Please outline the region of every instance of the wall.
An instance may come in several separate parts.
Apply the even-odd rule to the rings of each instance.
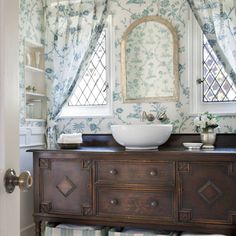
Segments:
[[[25,84],[24,75],[25,71],[24,66],[24,42],[25,38],[29,39],[36,42],[43,43],[43,27],[43,6],[42,1],[36,0],[20,0],[19,31],[19,50],[20,58],[19,56],[20,88],[20,127],[28,126],[30,128],[20,128],[20,168],[21,172],[27,170],[33,173],[32,158],[32,153],[27,153],[26,150],[35,147],[42,147],[42,143],[44,143],[44,130],[45,122],[26,122],[24,116],[25,118]],[[20,220],[21,236],[32,236],[34,233],[34,224],[32,215],[33,213],[33,188],[28,192],[21,192],[20,197]]]
[[[113,97],[113,108],[114,116],[110,118],[101,117],[103,118],[71,119],[63,119],[58,122],[58,133],[65,132],[72,133],[72,132],[95,133],[110,133],[110,124],[135,123],[140,122],[140,114],[143,110],[156,114],[162,110],[167,110],[167,114],[171,123],[173,123],[175,133],[189,133],[194,132],[193,121],[193,117],[189,116],[189,83],[186,70],[187,64],[186,54],[187,50],[186,45],[186,35],[188,15],[188,6],[186,0],[109,0],[109,10],[113,17],[113,21],[115,41],[115,72],[112,79],[114,88]],[[128,26],[135,20],[147,15],[157,15],[157,14],[169,20],[174,26],[178,34],[179,44],[179,62],[180,84],[180,98],[178,102],[158,103],[152,103],[128,104],[123,103],[122,98],[120,82],[120,43],[122,35]],[[21,97],[20,126],[42,127],[46,124],[42,122],[25,122],[24,115],[25,111],[24,102],[25,97],[24,92],[25,85],[24,82],[24,58],[23,54],[24,50],[24,37],[43,43],[43,5],[42,1],[32,0],[21,0],[20,29],[20,93]],[[236,132],[236,116],[230,117],[221,117],[219,132]]]
[[[24,116],[25,118],[25,81],[24,77],[25,73],[24,64],[24,41],[26,38],[32,41],[40,43],[44,43],[44,23],[43,4],[43,0],[20,0],[20,5],[19,28],[20,26],[19,33],[19,55],[20,55],[19,59],[20,87],[20,127],[27,126],[32,126],[41,127],[45,126],[45,122],[26,122]]]
[[[113,95],[113,107],[114,117],[110,118],[104,118],[72,119],[61,119],[58,124],[59,133],[62,132],[70,133],[74,132],[93,133],[110,133],[110,124],[131,123],[135,123],[140,122],[140,113],[143,111],[151,112],[155,114],[162,110],[167,110],[167,114],[171,123],[173,123],[175,133],[189,133],[194,132],[193,117],[189,116],[189,82],[187,76],[187,61],[186,56],[187,52],[186,43],[186,35],[188,16],[188,6],[186,0],[109,0],[109,10],[113,17],[113,24],[115,32],[115,71],[113,81],[114,90]],[[143,16],[152,15],[157,15],[157,14],[169,20],[175,27],[178,35],[179,43],[179,62],[180,84],[180,98],[178,102],[158,103],[124,104],[122,98],[120,80],[120,43],[122,35],[127,27],[135,20]],[[236,117],[221,117],[219,132],[236,132]]]
[[[27,152],[28,149],[39,148],[43,148],[44,146],[44,128],[33,127],[35,128],[29,127],[31,128],[21,128],[20,131],[20,173],[24,171],[30,171],[31,174],[33,174],[33,155],[31,152]],[[32,188],[27,192],[20,192],[20,228],[21,236],[30,236],[34,235],[34,224],[32,214],[33,216],[33,188]]]

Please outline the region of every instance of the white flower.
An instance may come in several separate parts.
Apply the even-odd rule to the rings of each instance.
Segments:
[[[202,120],[201,122],[200,120],[200,127],[202,128],[206,128],[207,124],[207,121],[206,120]]]
[[[208,121],[208,125],[217,125],[217,121],[216,118],[212,118],[212,119]]]
[[[207,115],[202,115],[201,118],[201,120],[205,122],[206,124],[209,120],[209,117],[208,119]]]
[[[207,112],[204,113],[198,116],[194,119],[194,125],[196,126],[197,130],[204,130],[210,128],[215,128],[218,126],[217,122],[217,118],[211,114]]]
[[[200,121],[199,117],[196,117],[194,120],[194,124],[195,126],[199,126],[199,121]]]

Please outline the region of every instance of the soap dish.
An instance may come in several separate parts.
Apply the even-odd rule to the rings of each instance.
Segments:
[[[189,149],[200,149],[203,144],[204,143],[183,143],[184,147],[185,147]]]

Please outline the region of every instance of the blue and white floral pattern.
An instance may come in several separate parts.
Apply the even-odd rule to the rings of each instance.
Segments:
[[[185,0],[163,0],[141,1],[133,1],[111,0],[109,3],[109,11],[113,16],[113,23],[115,30],[115,77],[113,79],[114,86],[113,97],[113,117],[111,118],[70,119],[70,123],[67,119],[61,119],[58,123],[58,128],[59,134],[62,132],[68,132],[70,133],[80,131],[84,133],[110,133],[110,125],[123,123],[127,124],[140,122],[140,115],[142,111],[152,112],[155,116],[165,110],[169,119],[168,121],[174,125],[173,133],[190,133],[195,132],[195,128],[193,122],[194,117],[189,115],[189,105],[190,95],[188,83],[188,79],[186,73],[186,46],[185,35],[187,34],[188,4]],[[124,32],[130,24],[144,16],[148,16],[151,15],[158,15],[170,21],[177,31],[179,42],[179,54],[180,94],[180,100],[176,102],[150,103],[138,103],[140,104],[131,103],[127,104],[123,103],[123,99],[121,91],[120,58],[120,43]],[[223,116],[219,122],[219,128],[217,128],[217,132],[236,132],[235,116]],[[80,130],[76,124],[79,124],[79,127],[84,126]],[[94,129],[95,125],[101,129]]]
[[[20,0],[19,23],[19,72],[20,94],[20,127],[26,126],[31,127],[45,127],[45,122],[39,121],[31,122],[33,121],[26,121],[25,118],[25,79],[24,54],[25,56],[24,49],[25,49],[24,45],[25,39],[26,39],[43,44],[44,40],[44,14],[43,1],[35,0]]]
[[[86,1],[76,2],[64,1],[46,5],[45,9],[46,19],[45,55],[46,59],[45,64],[46,68],[47,88],[47,94],[50,101],[48,104],[48,139],[52,139],[52,141],[48,140],[48,144],[56,142],[55,137],[55,122],[58,117],[58,115],[71,93],[78,79],[89,59],[96,45],[96,43],[103,29],[105,23],[107,4],[107,0],[88,0]]]
[[[188,0],[189,3],[201,27],[209,42],[219,59],[222,63],[226,71],[230,76],[236,85],[236,4],[234,0],[214,0],[210,1],[200,0]]]
[[[109,11],[113,16],[114,35],[115,41],[115,50],[114,54],[115,70],[113,81],[113,118],[62,119],[58,120],[57,131],[57,137],[63,132],[66,133],[80,132],[85,133],[111,133],[110,128],[110,124],[131,123],[140,123],[140,113],[143,111],[151,112],[156,115],[165,110],[170,121],[174,127],[173,133],[191,133],[195,131],[193,121],[194,117],[189,116],[189,103],[190,95],[186,70],[187,65],[186,56],[186,45],[185,41],[186,29],[186,24],[188,17],[188,3],[184,0],[154,0],[150,1],[144,0],[109,0]],[[178,34],[179,44],[179,63],[180,85],[180,100],[176,102],[124,104],[122,98],[120,78],[120,43],[123,33],[129,25],[137,19],[150,15],[158,15],[172,22]],[[21,110],[21,126],[44,126],[41,122],[33,123],[29,122],[25,123],[24,118],[24,72],[23,63],[24,59],[23,48],[23,40],[26,36],[34,41],[43,42],[44,38],[44,29],[43,6],[42,1],[36,0],[21,0],[20,29],[20,78]],[[232,132],[236,133],[236,116],[222,116],[219,121],[219,126],[216,132]],[[51,66],[48,67],[47,74],[50,74]],[[47,92],[51,94],[51,88]]]
[[[186,50],[185,35],[187,32],[186,24],[188,17],[188,3],[184,0],[163,0],[141,1],[133,1],[111,0],[109,3],[109,11],[113,16],[113,23],[115,30],[115,74],[113,80],[114,85],[113,98],[113,118],[62,119],[58,121],[58,135],[63,132],[67,132],[71,133],[79,131],[85,133],[110,133],[110,124],[131,123],[140,123],[140,115],[142,111],[152,112],[154,115],[158,115],[162,111],[166,111],[170,122],[174,127],[173,133],[191,133],[196,131],[193,122],[193,117],[189,115],[189,101],[190,97],[188,83],[188,79],[186,73]],[[177,102],[149,103],[129,104],[123,103],[123,99],[121,91],[120,58],[120,43],[124,32],[130,24],[144,16],[148,16],[150,15],[159,15],[171,22],[177,31],[179,42],[179,58],[180,62],[179,66],[180,82],[180,100]],[[236,132],[235,116],[228,117],[222,117],[219,122],[218,132]]]

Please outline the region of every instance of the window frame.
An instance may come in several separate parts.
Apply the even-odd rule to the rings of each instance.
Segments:
[[[188,73],[187,71],[190,88],[190,115],[196,115],[203,112],[207,111],[211,113],[224,116],[231,115],[236,115],[236,102],[203,102],[203,88],[202,90],[203,83],[198,84],[196,79],[203,78],[203,62],[202,64],[203,58],[202,48],[203,38],[203,34],[200,27],[190,8],[189,10],[189,15],[187,31],[188,38],[187,46],[188,44],[188,53],[187,57],[188,57],[187,63]]]
[[[113,115],[112,102],[112,96],[113,86],[112,79],[114,75],[114,31],[112,25],[112,17],[110,14],[107,18],[105,27],[106,35],[106,76],[109,87],[107,89],[107,104],[105,105],[99,105],[77,106],[69,106],[68,103],[69,100],[72,95],[69,98],[67,102],[63,107],[60,113],[60,118],[80,118],[101,117],[112,117]]]

